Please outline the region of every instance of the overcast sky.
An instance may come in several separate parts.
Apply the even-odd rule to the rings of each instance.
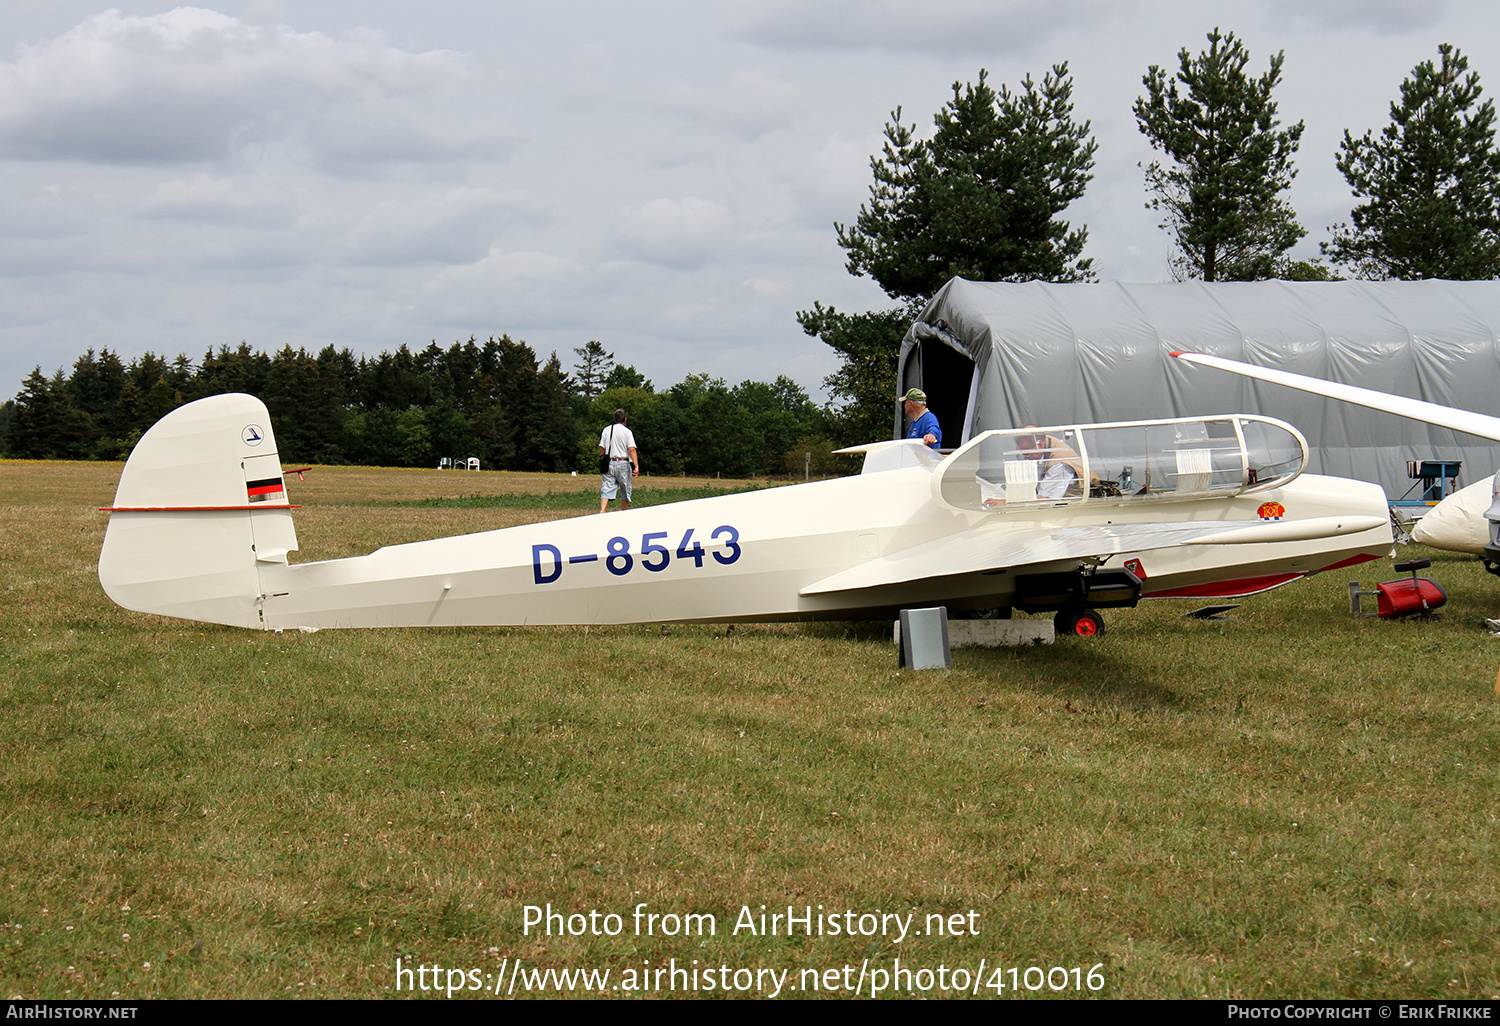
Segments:
[[[1352,204],[1333,159],[1343,132],[1383,128],[1400,81],[1444,41],[1460,46],[1483,81],[1500,90],[1500,5],[1471,0],[1240,0],[1234,3],[1127,0],[704,0],[647,3],[475,0],[258,0],[185,7],[142,1],[113,9],[85,0],[5,0],[0,30],[0,399],[14,395],[35,364],[50,375],[89,347],[200,358],[207,348],[246,342],[260,350],[333,345],[367,353],[506,333],[573,365],[573,349],[593,338],[664,388],[690,373],[767,381],[784,372],[818,396],[834,355],[794,321],[815,300],[853,311],[890,305],[874,283],[847,275],[831,223],[854,219],[870,185],[869,159],[895,106],[927,130],[955,80],[1012,83],[1067,60],[1075,79],[1076,117],[1089,120],[1099,144],[1094,182],[1066,216],[1089,231],[1087,252],[1103,280],[1167,281],[1169,242],[1147,209],[1139,164],[1153,157],[1130,112],[1149,64],[1175,67],[1178,49],[1201,50],[1215,25],[1245,39],[1258,75],[1278,49],[1287,54],[1278,98],[1283,122],[1306,121],[1291,201],[1309,235],[1294,254],[1311,257]]]

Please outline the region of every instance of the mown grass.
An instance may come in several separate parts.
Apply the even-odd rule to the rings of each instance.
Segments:
[[[372,500],[366,505],[379,507],[453,509],[521,509],[554,511],[593,512],[597,507],[597,495],[592,491],[583,494],[575,490],[523,493],[474,494],[403,500]],[[737,487],[681,485],[655,486],[640,483],[633,485],[632,506],[645,506],[759,490],[761,486]]]
[[[1497,645],[1482,620],[1500,610],[1500,586],[1471,559],[1435,552],[1431,574],[1450,589],[1444,620],[1423,624],[1351,620],[1345,570],[1251,599],[1226,621],[1186,621],[1180,602],[1112,612],[1102,639],[1023,650],[959,650],[953,672],[898,673],[887,625],[410,630],[264,635],[119,611],[98,590],[94,566],[117,465],[0,463],[0,713],[7,725],[0,768],[0,990],[29,997],[392,996],[396,959],[497,973],[505,957],[533,966],[636,968],[668,962],[800,970],[856,966],[1102,966],[1105,997],[1495,997],[1497,965]],[[544,508],[380,508],[368,502],[566,490],[575,478],[504,482],[505,475],[321,469],[290,486],[305,559],[367,551],[381,544],[509,525],[556,514]],[[741,905],[866,911],[977,912],[978,936],[882,939],[730,935]],[[522,906],[551,904],[561,912],[619,912],[627,925],[620,937],[523,935]],[[651,912],[714,912],[720,932],[712,938],[635,936],[628,913],[643,901]]]

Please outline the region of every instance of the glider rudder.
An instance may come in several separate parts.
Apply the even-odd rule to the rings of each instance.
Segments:
[[[127,609],[242,627],[262,628],[260,565],[285,562],[297,545],[270,418],[262,401],[247,394],[223,394],[188,403],[163,417],[138,441],[121,474],[99,562],[100,582],[110,599]]]

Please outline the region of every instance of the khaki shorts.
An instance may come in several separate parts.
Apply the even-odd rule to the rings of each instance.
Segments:
[[[632,466],[629,460],[611,460],[609,473],[602,475],[601,484],[601,497],[607,500],[616,498],[623,491],[623,500],[629,502],[632,497]]]

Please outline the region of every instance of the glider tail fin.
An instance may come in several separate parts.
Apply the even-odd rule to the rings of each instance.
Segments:
[[[263,628],[261,570],[273,564],[284,564],[297,543],[269,415],[262,401],[245,394],[225,394],[199,400],[174,410],[150,428],[135,447],[122,472],[100,556],[99,577],[106,594],[116,603],[131,610],[244,627]]]

